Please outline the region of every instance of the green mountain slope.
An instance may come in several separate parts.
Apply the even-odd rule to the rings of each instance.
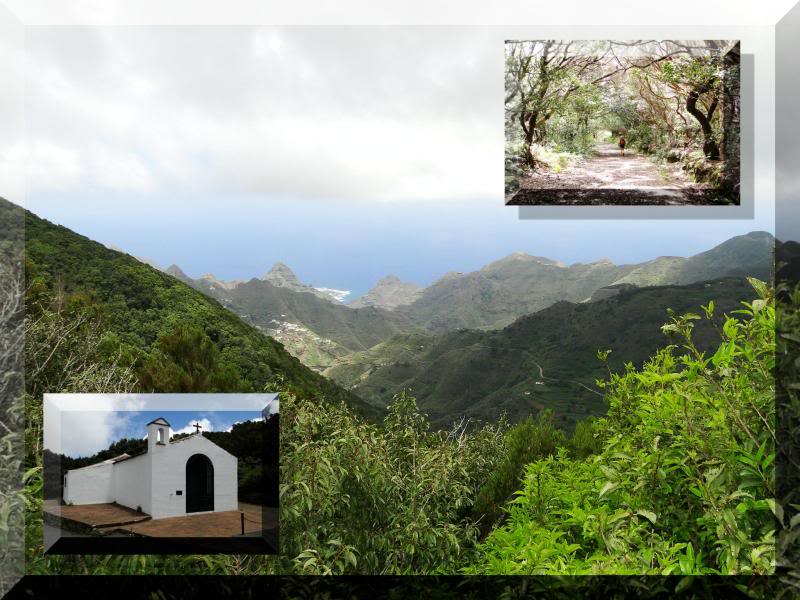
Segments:
[[[617,266],[605,261],[567,266],[549,259],[517,253],[492,263],[477,271],[464,274],[448,274],[424,290],[420,298],[410,305],[395,310],[406,314],[415,322],[433,332],[440,332],[463,328],[482,328],[493,329],[506,326],[522,315],[533,313],[561,300],[579,302],[589,298],[594,290],[609,285],[629,273],[634,266]]]
[[[331,365],[339,357],[371,347],[398,333],[412,331],[418,329],[406,316],[372,306],[354,309],[314,294],[285,286],[278,286],[264,279],[253,279],[229,287],[207,277],[193,280],[173,266],[167,271],[215,299],[250,323],[282,342],[290,353],[312,368],[323,368]]]
[[[749,275],[765,280],[770,279],[773,248],[775,244],[774,236],[766,232],[752,232],[745,235],[734,237],[711,249],[688,258],[672,257],[661,257],[641,265],[616,282],[620,284],[625,283],[639,286],[673,284],[682,285],[722,277]]]
[[[146,355],[155,349],[160,337],[173,334],[177,326],[191,326],[201,328],[213,341],[226,364],[233,365],[244,382],[254,391],[261,391],[267,383],[280,376],[302,395],[344,401],[361,411],[373,416],[376,412],[355,395],[307,368],[285,350],[282,345],[243,321],[218,303],[174,278],[151,267],[126,254],[112,250],[64,227],[53,224],[25,210],[25,249],[30,268],[50,289],[84,293],[94,298],[101,308],[106,328],[116,334],[120,342]],[[0,198],[0,222],[9,221],[9,215],[22,209]]]
[[[753,291],[744,279],[724,279],[685,286],[666,286],[642,288],[622,287],[616,295],[596,302],[582,303],[559,302],[541,311],[519,319],[505,329],[494,331],[462,330],[439,335],[413,335],[397,336],[369,350],[343,359],[340,364],[327,370],[325,374],[377,405],[383,405],[400,389],[410,389],[424,411],[429,413],[433,422],[441,426],[464,415],[492,421],[505,411],[513,421],[546,408],[553,409],[560,424],[567,427],[588,414],[602,414],[605,410],[601,396],[594,389],[594,380],[608,373],[596,355],[598,350],[612,349],[608,365],[619,370],[628,360],[638,364],[665,342],[659,327],[669,319],[666,312],[669,307],[677,312],[698,311],[700,306],[713,299],[721,313],[738,307],[738,302],[749,297]],[[695,337],[701,345],[712,337],[712,330],[706,325],[699,325]]]
[[[424,328],[437,333],[462,328],[494,329],[506,326],[521,316],[535,312],[560,301],[581,302],[591,297],[596,290],[615,284],[633,284],[639,286],[666,285],[681,285],[723,277],[754,276],[765,280],[770,278],[774,238],[767,232],[753,232],[729,240],[710,250],[691,257],[661,257],[643,264],[615,265],[606,259],[585,265],[580,263],[569,266],[549,259],[516,253],[474,272],[463,274],[448,274],[424,290],[420,298],[410,305],[396,309]]]

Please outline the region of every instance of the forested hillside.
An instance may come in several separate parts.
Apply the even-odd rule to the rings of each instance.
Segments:
[[[720,311],[732,310],[752,293],[745,279],[725,279],[684,286],[666,286],[626,289],[607,299],[588,303],[559,302],[534,314],[523,317],[500,331],[463,330],[440,335],[405,335],[397,336],[365,352],[357,353],[341,360],[340,364],[326,371],[326,375],[378,405],[386,405],[399,390],[408,389],[436,425],[444,426],[464,415],[494,421],[504,412],[514,421],[546,409],[552,410],[559,425],[570,430],[578,420],[590,415],[603,415],[607,404],[593,382],[608,373],[597,359],[597,350],[612,350],[607,365],[616,372],[629,362],[639,365],[664,342],[658,328],[667,316],[667,310],[686,311],[714,299]],[[701,349],[709,348],[717,335],[711,323],[700,323],[695,331],[695,340]]]
[[[278,378],[302,395],[345,401],[358,409],[372,410],[358,398],[305,367],[279,344],[216,302],[174,278],[120,252],[115,251],[63,227],[52,224],[25,211],[25,255],[29,286],[29,313],[34,314],[43,307],[56,312],[83,311],[101,324],[104,348],[112,348],[122,361],[130,364],[142,389],[148,391],[261,391]],[[21,209],[3,200],[0,204],[0,211],[10,213]]]
[[[770,291],[762,282],[753,281],[758,297],[731,316],[720,316],[713,302],[703,306],[700,314],[676,315],[661,329],[676,336],[677,345],[660,348],[640,370],[629,365],[625,373],[611,376],[603,385],[609,406],[608,416],[593,425],[595,436],[602,440],[602,449],[594,456],[579,459],[562,450],[527,464],[520,490],[507,505],[508,521],[491,533],[479,547],[476,561],[465,571],[484,574],[595,574],[599,573],[706,574],[770,574],[775,568],[776,517],[783,527],[783,508],[775,499],[775,314]],[[709,352],[702,352],[693,341],[697,323],[719,317],[721,343]],[[692,586],[691,578],[679,583],[676,592]]]
[[[79,320],[92,305],[83,300],[64,307],[46,289],[28,291],[38,308],[27,316],[29,330],[27,356],[33,366],[28,381],[26,452],[27,569],[29,573],[265,574],[494,572],[499,573],[765,573],[773,569],[772,512],[779,512],[771,486],[773,449],[770,444],[774,315],[768,289],[758,283],[758,298],[739,315],[722,316],[720,307],[707,303],[705,311],[721,325],[711,349],[703,354],[691,340],[703,338],[697,316],[668,318],[664,331],[674,338],[639,369],[631,365],[623,375],[610,377],[601,392],[607,394],[611,411],[606,419],[584,422],[570,436],[555,429],[545,414],[512,427],[502,421],[481,427],[463,423],[444,431],[434,430],[411,396],[396,397],[382,425],[367,422],[343,404],[282,394],[281,557],[79,556],[72,559],[41,555],[41,413],[36,401],[42,390],[129,391],[136,388],[136,376],[92,339],[105,323]],[[71,331],[57,355],[58,369],[38,369],[35,357],[43,355],[49,329],[36,325],[43,317],[61,333],[66,323]],[[657,585],[663,593],[697,584],[690,578]],[[755,597],[771,597],[752,580],[739,584]],[[603,583],[586,578],[577,583],[586,594]],[[200,391],[214,381],[202,378],[195,381]],[[695,521],[685,519],[687,509],[696,512]],[[584,513],[567,509],[578,501]],[[515,489],[526,491],[513,503]]]

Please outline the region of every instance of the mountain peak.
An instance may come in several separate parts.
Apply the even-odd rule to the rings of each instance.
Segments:
[[[218,279],[214,274],[210,273],[206,273],[199,278],[199,280],[203,280],[213,285],[218,286],[227,290],[233,289],[244,282],[237,280],[227,281]]]
[[[491,270],[506,267],[510,265],[524,263],[534,263],[546,266],[565,267],[566,265],[562,262],[543,257],[531,255],[521,251],[517,251],[508,255],[485,266],[482,270]]]
[[[399,277],[393,274],[390,274],[385,276],[378,281],[377,285],[385,285],[389,284],[400,283],[401,281]]]
[[[284,262],[277,261],[269,271],[258,279],[265,281],[276,287],[284,288],[299,292],[311,293],[319,298],[335,303],[341,303],[344,298],[349,294],[350,291],[324,287],[318,288],[301,282],[294,272]]]
[[[375,286],[371,289],[363,296],[348,304],[352,308],[360,308],[371,306],[392,310],[398,307],[413,303],[420,296],[421,292],[420,287],[413,283],[409,282],[404,282],[394,274],[390,274],[380,279]]]
[[[600,259],[599,259],[588,264],[593,265],[602,266],[609,265],[613,266],[615,264],[609,258],[605,257]]]
[[[185,280],[190,278],[182,270],[177,264],[172,264],[164,271],[168,274],[179,279]]]
[[[297,285],[302,285],[295,274],[284,262],[277,261],[270,270],[261,277],[262,280],[268,281],[278,286],[289,287]]]
[[[770,233],[766,231],[760,230],[756,230],[758,231],[753,231],[738,237],[748,238],[757,240],[772,241],[774,240],[774,236]]]

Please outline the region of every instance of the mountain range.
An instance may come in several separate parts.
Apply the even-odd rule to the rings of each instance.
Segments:
[[[345,305],[331,294],[301,282],[286,265],[279,263],[262,276],[245,281],[222,281],[209,274],[194,280],[175,265],[165,272],[24,211],[28,271],[50,287],[93,297],[103,310],[105,323],[119,342],[145,359],[159,354],[159,341],[180,325],[199,327],[217,346],[222,360],[234,368],[247,388],[260,391],[278,374],[299,393],[343,401],[371,418],[379,418],[394,393],[409,388],[437,427],[463,416],[495,420],[503,411],[515,420],[549,407],[566,427],[588,414],[602,414],[604,407],[594,379],[608,375],[596,357],[597,350],[612,349],[609,367],[620,370],[626,362],[642,361],[664,342],[659,326],[667,319],[667,307],[682,313],[713,300],[721,311],[733,310],[739,301],[753,298],[744,276],[770,280],[774,239],[762,231],[736,237],[705,252],[687,258],[663,257],[634,265],[616,265],[607,260],[566,265],[556,260],[515,253],[470,273],[450,273],[423,289],[388,275],[358,302]],[[0,200],[0,220],[9,222],[23,209]],[[710,345],[714,330],[698,323],[695,337],[701,345]]]
[[[666,343],[660,328],[668,319],[667,309],[683,312],[700,312],[700,306],[714,300],[718,316],[740,307],[739,301],[752,300],[754,292],[744,278],[728,278],[682,286],[618,287],[616,293],[597,301],[580,303],[559,301],[540,311],[520,318],[501,330],[464,329],[441,334],[405,334],[396,336],[368,350],[345,357],[323,374],[379,407],[385,407],[398,390],[409,390],[434,424],[442,426],[463,416],[493,421],[504,412],[514,421],[546,408],[554,410],[556,421],[567,429],[588,415],[602,415],[605,411],[604,400],[593,382],[608,375],[605,365],[597,359],[597,350],[611,349],[607,365],[614,371],[622,370],[627,362],[638,364]],[[718,335],[707,321],[698,321],[692,336],[700,348],[709,349]]]
[[[770,279],[774,238],[767,232],[752,232],[729,240],[707,251],[686,258],[667,256],[638,264],[616,265],[607,259],[568,265],[556,260],[517,252],[470,273],[448,273],[424,289],[391,275],[383,278],[363,297],[346,305],[300,281],[286,264],[278,263],[263,276],[246,281],[224,282],[209,275],[193,280],[174,265],[166,271],[207,294],[281,342],[305,364],[321,372],[336,365],[348,354],[364,351],[396,334],[434,333],[441,334],[461,329],[502,329],[519,318],[544,309],[560,301],[583,302],[603,299],[626,289],[659,285],[683,285],[725,277],[752,276],[763,279]]]
[[[319,371],[332,365],[340,357],[369,348],[397,333],[413,331],[417,329],[407,316],[373,306],[351,308],[319,293],[315,293],[298,281],[293,272],[280,262],[267,275],[234,285],[226,284],[208,276],[193,280],[173,264],[167,272],[216,300],[267,334],[278,340],[306,365]]]
[[[359,308],[369,306],[373,306],[391,310],[411,304],[418,299],[422,292],[422,288],[414,283],[401,281],[396,275],[389,275],[377,281],[379,282],[364,295],[348,304],[352,308]]]
[[[398,310],[406,313],[413,322],[429,331],[440,332],[461,328],[497,329],[505,326],[522,316],[535,312],[562,300],[577,302],[589,300],[598,289],[621,284],[630,284],[638,286],[679,285],[731,276],[753,276],[765,280],[770,278],[774,238],[768,232],[753,232],[732,238],[709,250],[690,257],[661,257],[640,264],[616,265],[606,259],[586,264],[578,263],[568,266],[559,261],[520,253],[513,254],[471,273],[446,275],[425,289],[415,302]]]

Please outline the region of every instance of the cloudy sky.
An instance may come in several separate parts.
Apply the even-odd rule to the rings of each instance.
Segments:
[[[311,284],[362,293],[388,272],[425,286],[449,270],[469,271],[517,250],[570,262],[608,258],[616,262],[637,262],[665,254],[686,255],[702,251],[734,235],[758,229],[773,231],[772,198],[757,198],[755,220],[680,221],[520,221],[516,209],[503,207],[503,30],[478,28],[324,27],[264,28],[234,27],[30,27],[26,39],[26,139],[0,142],[0,154],[7,165],[27,169],[27,206],[36,213],[90,237],[166,266],[175,262],[194,277],[210,272],[223,279],[254,277],[280,259]]]
[[[208,411],[204,412],[166,411],[157,412],[149,411],[63,411],[61,415],[61,452],[67,456],[76,457],[90,456],[101,450],[107,449],[110,444],[123,438],[142,438],[146,436],[146,424],[159,417],[163,417],[171,424],[170,435],[195,432],[194,424],[199,423],[203,431],[230,431],[235,423],[261,419],[261,413],[254,411]]]
[[[487,48],[487,35],[462,36],[441,29],[436,35],[419,35],[415,30],[324,28],[275,29],[150,27],[146,28],[33,28],[28,36],[29,90],[30,192],[103,190],[142,193],[180,191],[223,194],[282,195],[369,200],[467,198],[497,193],[496,171],[503,161],[495,152],[503,137],[492,118],[503,117],[494,103],[499,73],[486,80],[503,48]]]

